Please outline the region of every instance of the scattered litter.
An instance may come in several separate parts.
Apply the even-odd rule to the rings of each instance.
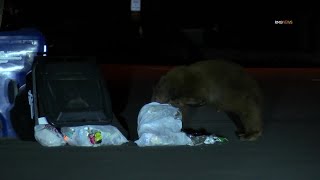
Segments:
[[[128,142],[128,141],[121,133],[116,127],[109,125],[102,126],[100,125],[85,125],[87,126],[67,127],[62,127],[61,130],[62,136],[63,134],[64,139],[69,145],[74,146],[80,146],[95,147],[105,145],[120,145]]]
[[[188,136],[192,141],[193,144],[191,145],[196,146],[206,144],[214,144],[218,142],[219,143],[223,143],[228,142],[228,139],[224,137],[220,137],[213,135],[203,135],[199,136],[189,135]]]
[[[104,145],[119,145],[129,142],[121,133],[116,127],[109,125],[101,126],[103,125],[91,125],[72,127],[62,127],[60,132],[53,126],[49,124],[40,124],[35,126],[35,131],[34,135],[37,142],[44,146],[50,147],[54,147],[67,145],[75,146],[96,147]]]

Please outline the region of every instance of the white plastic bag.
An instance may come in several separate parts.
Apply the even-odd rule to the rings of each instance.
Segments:
[[[39,124],[34,127],[34,134],[36,141],[40,143],[42,146],[53,147],[62,146],[66,145],[66,142],[65,142],[63,137],[56,128],[48,124]]]
[[[105,126],[97,125],[85,125],[87,126],[67,127],[62,127],[61,130],[62,135],[63,133],[64,139],[69,145],[74,146],[78,146],[95,147],[103,145],[120,145],[125,143],[128,142],[128,141],[116,127],[109,125],[103,125]]]
[[[140,146],[150,146],[169,145],[173,146],[176,145],[192,145],[192,142],[189,137],[186,136],[184,132],[170,133],[168,132],[167,134],[159,135],[154,134],[150,133],[143,133],[141,137],[135,142]]]
[[[138,126],[137,128],[139,139],[134,142],[139,146],[149,146],[172,145],[192,145],[192,141],[185,133],[181,131],[182,127],[182,117],[181,113],[178,108],[174,107],[169,104],[161,104],[156,102],[152,102],[143,106],[139,113],[138,118]]]

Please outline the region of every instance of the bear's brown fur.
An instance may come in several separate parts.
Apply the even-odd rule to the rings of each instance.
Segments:
[[[237,130],[240,140],[255,141],[262,133],[262,94],[257,81],[250,76],[240,65],[234,63],[221,60],[208,60],[197,62],[188,66],[178,66],[174,68],[162,77],[154,89],[152,97],[152,101],[163,103],[169,103],[180,108],[182,112],[186,105],[193,105],[198,106],[207,105],[211,105],[220,110],[228,113],[237,115],[239,117],[241,124]]]

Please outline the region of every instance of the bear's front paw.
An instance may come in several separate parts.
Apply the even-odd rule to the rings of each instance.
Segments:
[[[239,133],[238,135],[240,140],[243,141],[256,141],[262,134],[262,132],[260,131],[255,131],[257,132],[243,133]]]

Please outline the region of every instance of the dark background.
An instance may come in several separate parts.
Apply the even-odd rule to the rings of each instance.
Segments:
[[[100,1],[74,1],[32,0],[28,1],[6,0],[7,11],[4,17],[4,29],[11,29],[19,27],[37,27],[44,33],[49,44],[49,55],[92,55],[98,57],[99,61],[103,63],[158,64],[184,64],[200,60],[220,57],[229,58],[246,66],[269,66],[302,67],[319,65],[317,58],[320,50],[319,19],[313,4],[292,3],[282,4],[276,2],[267,4],[246,4],[232,2],[216,3],[205,1],[160,1],[152,0],[142,1],[141,21],[133,21],[130,10],[130,0],[104,2]],[[288,20],[294,23],[283,25],[275,24],[275,20]],[[10,16],[7,10],[11,8],[17,9],[18,13]],[[143,34],[139,36],[139,26],[143,28]]]
[[[314,9],[315,5],[289,2],[283,5],[278,2],[269,2],[270,7],[260,1],[260,5],[254,4],[247,5],[231,2],[222,3],[215,1],[208,3],[200,0],[188,2],[177,1],[144,0],[141,13],[144,32],[143,37],[139,37],[138,26],[131,19],[129,0],[99,1],[15,0],[5,0],[14,4],[19,13],[8,15],[9,11],[7,6],[3,31],[23,27],[37,27],[45,34],[49,47],[49,55],[95,55],[102,64],[104,76],[108,80],[114,113],[129,125],[130,141],[137,140],[136,130],[137,118],[140,108],[151,100],[152,86],[167,69],[153,66],[141,66],[132,64],[183,64],[203,59],[218,57],[227,57],[248,67],[319,67],[320,38],[319,33],[319,17]],[[224,113],[213,112],[210,106],[192,110],[189,127],[206,127],[209,132],[220,134],[228,138],[229,143],[190,147],[153,147],[139,148],[132,143],[114,147],[89,148],[71,147],[46,148],[35,142],[0,139],[0,169],[1,179],[100,179],[204,179],[225,179],[254,180],[286,179],[295,180],[307,179],[314,180],[319,179],[320,155],[319,127],[320,73],[318,68],[250,68],[245,69],[258,80],[264,92],[266,101],[264,114],[265,130],[261,140],[254,142],[239,142],[234,133],[234,124]],[[293,25],[275,25],[274,20],[293,20]],[[109,65],[116,62],[121,65]],[[130,64],[125,66],[120,63]]]

